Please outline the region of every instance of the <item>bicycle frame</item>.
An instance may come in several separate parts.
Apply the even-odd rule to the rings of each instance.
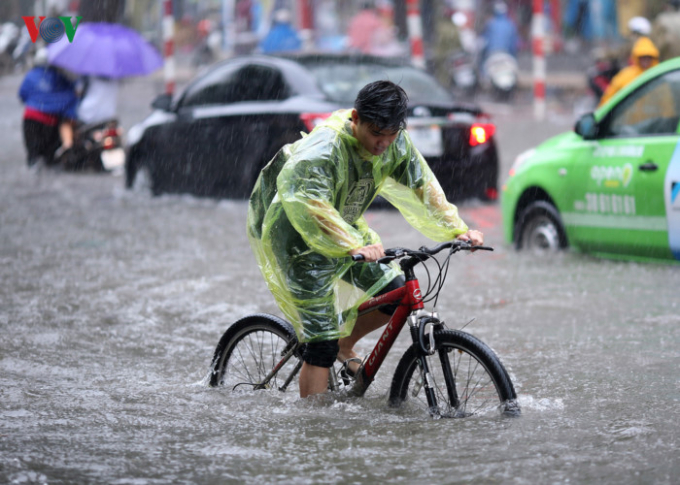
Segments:
[[[351,391],[353,395],[362,396],[374,379],[376,374],[407,321],[409,315],[416,311],[424,308],[420,286],[411,269],[411,274],[406,273],[407,279],[404,286],[384,294],[371,298],[359,307],[359,315],[376,310],[381,305],[399,303],[398,307],[388,322],[381,336],[359,371]]]
[[[373,297],[362,304],[358,309],[359,315],[375,311],[382,305],[393,304],[398,304],[398,307],[387,323],[383,332],[375,347],[364,362],[356,376],[350,395],[363,396],[374,379],[376,374],[404,326],[408,320],[408,316],[424,308],[420,286],[413,270],[413,265],[402,265],[406,278],[405,285],[387,293]],[[259,384],[254,389],[263,389],[267,387],[272,378],[297,351],[302,344],[298,343],[298,345],[290,349]],[[279,389],[284,391],[300,369],[302,364],[300,361]],[[337,389],[337,381],[333,372],[331,372],[331,389]]]
[[[358,396],[362,396],[373,381],[376,374],[405,324],[409,315],[416,311],[424,308],[419,283],[411,269],[406,282],[404,286],[384,294],[376,296],[368,300],[359,307],[359,315],[377,310],[380,306],[390,304],[398,304],[397,309],[388,322],[378,342],[368,357],[364,362],[356,378],[351,394]],[[299,349],[302,344],[299,343],[284,354],[281,359],[261,382],[255,386],[255,390],[267,388],[273,376],[277,373]],[[285,390],[301,367],[301,360],[278,390]],[[331,371],[332,389],[337,387],[335,376]]]

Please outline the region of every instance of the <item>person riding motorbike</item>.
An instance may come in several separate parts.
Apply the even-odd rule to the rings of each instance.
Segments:
[[[603,48],[593,49],[592,56],[594,60],[594,65],[589,68],[586,74],[588,85],[592,92],[598,104],[602,96],[611,82],[615,75],[619,72],[620,68],[616,57]]]
[[[493,9],[494,15],[487,23],[482,34],[484,44],[482,49],[480,62],[482,66],[489,56],[495,52],[505,52],[516,58],[519,45],[519,37],[515,23],[510,18],[507,13],[508,9],[507,5],[503,2],[495,2]]]
[[[77,117],[78,100],[75,90],[75,84],[59,69],[47,63],[47,49],[41,48],[36,54],[34,61],[35,67],[27,73],[19,89],[19,96],[25,106],[23,118],[23,132],[28,157],[27,161],[30,168],[39,167],[43,164],[54,167],[58,162],[58,151],[68,150],[74,143],[73,125]]]
[[[599,106],[605,104],[613,95],[624,87],[649,68],[657,65],[659,61],[659,51],[649,38],[645,37],[641,37],[634,45],[631,53],[631,57],[633,64],[624,68],[614,77],[602,96]]]
[[[651,23],[646,17],[636,16],[630,19],[627,24],[628,33],[624,38],[623,42],[618,49],[618,59],[619,65],[626,66],[632,65],[634,61],[631,54],[635,44],[641,37],[650,37],[651,31]]]
[[[358,317],[358,306],[372,296],[403,285],[404,281],[398,266],[375,263],[385,252],[377,234],[370,229],[363,215],[378,193],[398,208],[410,224],[427,236],[440,242],[458,237],[478,246],[484,242],[480,231],[469,230],[458,214],[457,208],[448,202],[438,182],[422,156],[413,145],[405,128],[408,98],[402,88],[389,81],[376,81],[365,86],[358,94],[353,109],[337,111],[300,140],[284,146],[260,173],[250,199],[247,222],[247,231],[253,252],[268,286],[281,310],[294,326],[300,340],[307,343],[300,375],[300,396],[305,397],[326,392],[330,368],[337,357],[353,373],[358,369],[357,355],[352,348],[359,339],[386,323],[396,308],[384,308]],[[349,256],[362,253],[368,263],[354,264]]]
[[[290,12],[286,9],[280,9],[275,12],[273,25],[268,33],[260,44],[260,48],[263,53],[267,54],[283,52],[294,52],[299,51],[302,47],[302,42],[297,32],[291,24],[291,17]]]

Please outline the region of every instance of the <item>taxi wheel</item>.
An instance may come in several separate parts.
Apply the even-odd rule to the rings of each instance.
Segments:
[[[568,247],[566,235],[559,213],[553,205],[545,201],[537,201],[530,204],[522,213],[517,223],[515,230],[516,245],[517,249],[550,252],[561,250]]]

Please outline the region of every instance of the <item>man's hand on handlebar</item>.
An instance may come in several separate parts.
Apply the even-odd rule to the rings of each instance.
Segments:
[[[483,233],[477,230],[469,230],[463,234],[458,236],[457,239],[469,242],[472,246],[479,246],[483,245],[484,237]]]
[[[364,261],[369,262],[373,262],[385,256],[384,248],[382,244],[378,243],[378,244],[369,245],[364,247],[352,250],[348,253],[352,256],[359,254],[363,255]]]

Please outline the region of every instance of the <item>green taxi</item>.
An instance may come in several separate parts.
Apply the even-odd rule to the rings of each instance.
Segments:
[[[680,58],[674,58],[646,71],[614,96],[609,102],[592,113],[585,114],[578,120],[573,131],[556,136],[517,157],[501,194],[501,203],[505,239],[520,249],[558,250],[572,247],[580,251],[610,257],[640,260],[680,260],[680,137],[678,124],[680,119]]]

